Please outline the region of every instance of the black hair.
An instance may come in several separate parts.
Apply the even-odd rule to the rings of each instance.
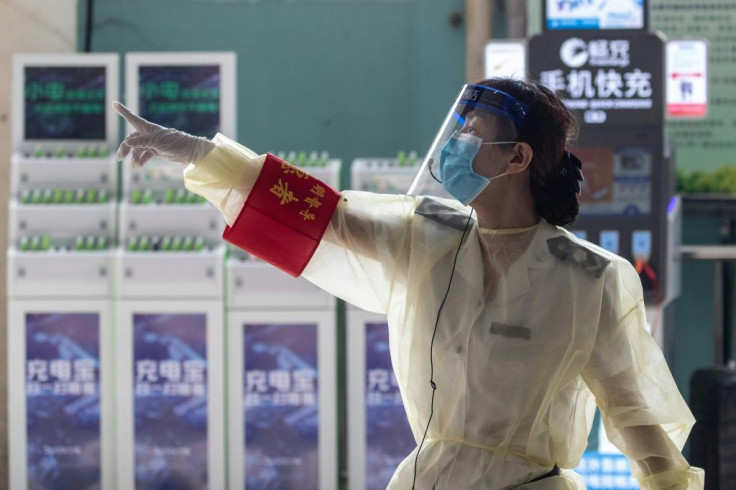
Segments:
[[[576,191],[570,187],[565,151],[567,146],[577,135],[578,125],[574,115],[554,92],[540,83],[509,78],[493,78],[477,83],[505,92],[528,106],[526,117],[518,127],[510,120],[499,118],[499,127],[501,134],[497,135],[500,140],[513,140],[529,144],[533,151],[533,157],[529,167],[530,173],[530,188],[537,214],[551,224],[564,226],[574,222],[580,212]]]

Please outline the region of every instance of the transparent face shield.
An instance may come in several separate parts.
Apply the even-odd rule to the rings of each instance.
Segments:
[[[452,107],[448,113],[408,191],[408,195],[428,195],[441,197],[452,198],[441,183],[440,160],[442,149],[453,135],[467,130],[469,120],[476,116],[496,116],[511,120],[517,128],[523,121],[528,109],[527,105],[517,100],[505,92],[482,85],[466,84],[461,90]]]

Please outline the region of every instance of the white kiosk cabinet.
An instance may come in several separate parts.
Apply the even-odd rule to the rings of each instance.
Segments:
[[[229,489],[276,488],[286,490],[330,490],[338,488],[337,460],[336,379],[336,299],[300,277],[295,278],[233,247],[230,251],[226,269],[228,348]],[[337,189],[339,181],[340,160],[312,159],[302,166],[306,171]],[[289,161],[298,165],[305,162]]]
[[[8,384],[9,488],[114,488],[114,393],[112,325],[113,269],[111,249],[116,239],[117,166],[112,154],[117,138],[117,120],[108,108],[118,93],[118,56],[113,54],[15,55],[12,74],[12,147],[7,262],[8,316],[7,320]]]
[[[220,238],[225,224],[217,210],[184,188],[182,165],[156,159],[135,170],[125,161],[119,219],[120,245],[116,253],[116,329],[118,408],[117,428],[118,490],[138,488],[225,489],[225,367],[223,273],[225,246]],[[127,107],[152,122],[209,138],[218,132],[235,136],[235,55],[231,53],[127,53],[125,58]]]
[[[119,489],[172,487],[201,488],[224,488],[224,351],[222,267],[225,247],[219,242],[218,231],[221,227],[216,211],[201,204],[184,209],[180,206],[122,204],[120,214],[121,242],[129,245],[118,249],[116,257],[117,294],[116,311],[118,485]],[[181,246],[176,250],[129,248],[131,244],[157,234],[164,238],[196,235],[202,245],[197,249]]]

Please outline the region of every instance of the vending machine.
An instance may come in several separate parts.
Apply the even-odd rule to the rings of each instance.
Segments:
[[[217,210],[184,188],[182,165],[155,159],[135,170],[128,161],[123,162],[119,227],[119,245],[115,257],[116,281],[116,331],[118,408],[117,431],[118,488],[225,488],[225,370],[223,269],[225,248],[220,237],[225,224]],[[209,138],[218,132],[234,137],[235,131],[235,55],[230,53],[130,53],[126,54],[126,104],[135,113],[152,122]]]
[[[228,435],[229,489],[277,488],[286,490],[338,489],[337,448],[336,298],[301,278],[296,278],[232,246],[226,264],[227,341],[228,345]],[[341,162],[322,152],[278,152],[278,156],[335,188],[339,187]]]
[[[117,167],[113,155],[117,137],[117,119],[109,110],[118,90],[118,56],[113,54],[76,54],[54,55],[14,55],[12,71],[12,143],[7,262],[8,317],[7,322],[9,473],[9,488],[114,488],[114,409],[115,405],[112,314],[114,274],[113,251],[116,235]]]
[[[391,362],[388,338],[387,316],[369,312],[348,304],[346,311],[347,370],[348,400],[348,480],[350,490],[372,490],[385,489],[398,465],[416,446],[405,412]],[[351,189],[384,193],[406,193],[419,168],[415,152],[406,153],[400,152],[396,158],[361,158],[354,161],[351,170]]]

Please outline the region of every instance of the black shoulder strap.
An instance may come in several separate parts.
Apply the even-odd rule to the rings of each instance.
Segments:
[[[417,206],[415,213],[435,222],[452,228],[460,231],[464,231],[468,218],[468,213],[456,208],[449,206],[440,199],[429,196],[421,197],[421,199]]]
[[[567,261],[572,264],[579,267],[596,278],[600,278],[605,269],[612,261],[599,253],[573,240],[566,236],[559,236],[547,240],[548,248],[551,254],[562,261]]]

